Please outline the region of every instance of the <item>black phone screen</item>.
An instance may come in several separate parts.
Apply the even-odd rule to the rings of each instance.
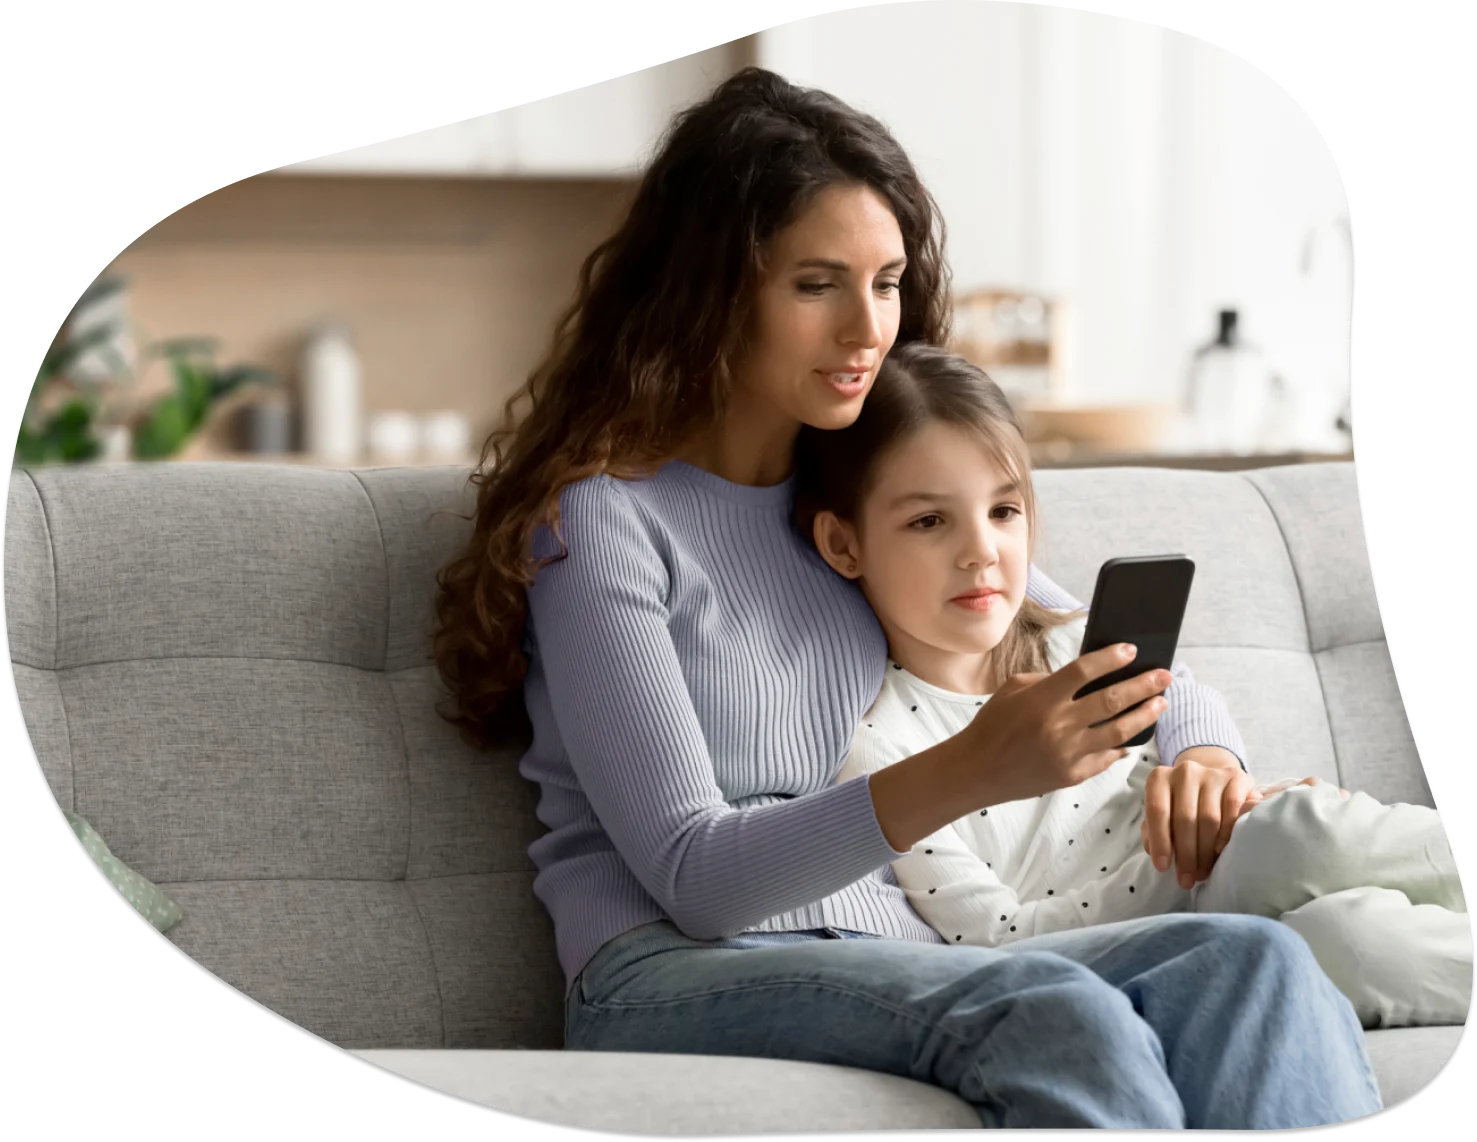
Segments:
[[[1079,698],[1150,670],[1171,668],[1194,573],[1194,562],[1181,554],[1110,559],[1100,568],[1080,653],[1084,654],[1121,642],[1133,643],[1138,651],[1136,658],[1125,666],[1087,684],[1073,696]],[[1152,726],[1123,745],[1134,746],[1145,744],[1153,734]]]

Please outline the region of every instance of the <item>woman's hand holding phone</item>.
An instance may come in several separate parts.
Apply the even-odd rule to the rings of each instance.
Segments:
[[[1102,772],[1128,752],[1120,744],[1153,725],[1166,706],[1161,696],[1173,680],[1168,670],[1151,670],[1074,700],[1074,695],[1089,683],[1132,662],[1136,649],[1120,643],[1084,655],[1051,674],[1016,675],[999,688],[960,737],[970,736],[977,742],[976,764],[986,805],[1041,795],[1082,782]]]
[[[1086,684],[1132,662],[1135,648],[1115,644],[1081,656],[1052,674],[1020,674],[1007,680],[959,734],[870,775],[869,781],[878,822],[888,843],[900,852],[957,818],[987,806],[1038,796],[1080,783],[1096,775],[1128,753],[1121,744],[1154,724],[1166,705],[1161,696],[1173,680],[1168,670],[1150,670],[1079,698],[1073,697]]]

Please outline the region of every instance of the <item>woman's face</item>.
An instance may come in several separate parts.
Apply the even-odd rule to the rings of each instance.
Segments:
[[[752,413],[766,412],[798,428],[798,424],[837,430],[855,421],[880,364],[897,336],[900,316],[899,283],[906,264],[902,235],[888,203],[875,191],[865,185],[843,185],[823,189],[795,221],[775,235],[767,247],[765,275],[756,294],[750,350],[736,368],[735,401]]]
[[[1029,566],[1029,531],[1024,494],[1010,473],[1002,470],[976,436],[957,426],[933,422],[894,447],[882,461],[853,529],[826,512],[818,523],[816,540],[828,562],[845,576],[859,580],[897,655],[919,663],[936,663],[950,656],[984,657],[1000,643],[1024,600]]]

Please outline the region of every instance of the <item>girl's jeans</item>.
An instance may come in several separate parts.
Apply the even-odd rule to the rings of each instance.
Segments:
[[[1175,914],[1034,937],[1002,949],[918,943],[826,929],[695,941],[666,921],[643,925],[607,942],[582,970],[566,1002],[566,1049],[756,1056],[840,1064],[904,1076],[950,1089],[975,1107],[986,1127],[1287,1128],[1339,1122],[1371,1113],[1382,1105],[1352,1006],[1321,971],[1301,936],[1273,920],[1251,916]]]

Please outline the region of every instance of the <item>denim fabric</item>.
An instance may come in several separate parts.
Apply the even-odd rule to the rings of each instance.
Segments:
[[[941,1085],[974,1105],[985,1127],[1290,1128],[1345,1121],[1381,1108],[1358,1020],[1349,1003],[1319,969],[1304,941],[1285,926],[1261,917],[1175,914],[1034,937],[1004,949],[923,944],[827,929],[749,934],[723,940],[691,940],[667,920],[644,925],[605,943],[579,976],[566,1004],[566,1049],[756,1056],[842,1064]]]

